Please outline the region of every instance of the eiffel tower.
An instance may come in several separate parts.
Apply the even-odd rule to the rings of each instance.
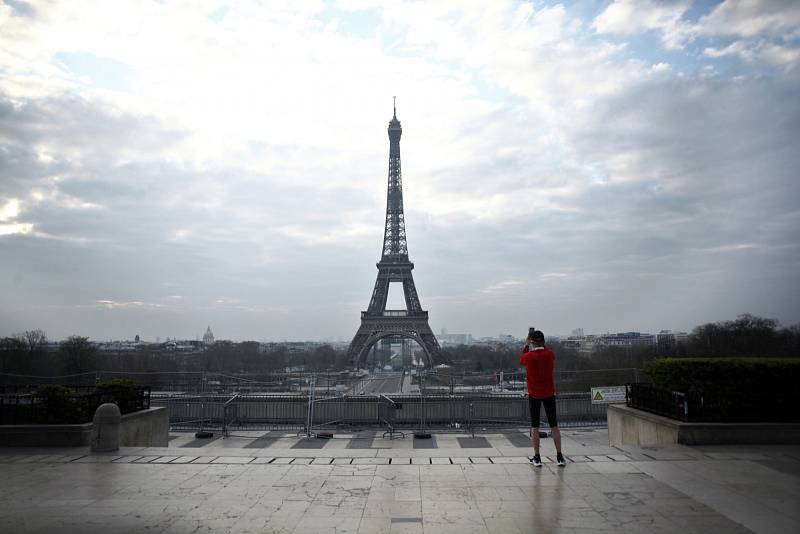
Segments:
[[[403,207],[400,151],[401,125],[397,118],[395,104],[393,119],[389,122],[388,131],[390,142],[387,203],[384,239],[381,260],[377,263],[378,273],[373,293],[367,310],[361,313],[361,324],[350,345],[348,355],[354,367],[364,365],[369,349],[379,340],[390,337],[411,338],[423,348],[430,365],[442,363],[443,359],[438,343],[428,323],[428,312],[422,309],[412,274],[414,264],[409,260],[407,246]],[[393,282],[402,282],[406,305],[406,310],[386,310],[389,284]]]

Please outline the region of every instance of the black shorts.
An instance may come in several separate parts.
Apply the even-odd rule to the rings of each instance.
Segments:
[[[557,421],[555,396],[542,399],[536,399],[529,396],[529,403],[531,419],[531,424],[532,428],[539,428],[540,424],[540,417],[541,405],[544,405],[546,415],[549,427],[554,429],[558,425]]]

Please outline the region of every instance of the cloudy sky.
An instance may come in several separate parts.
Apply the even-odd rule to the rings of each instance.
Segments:
[[[408,241],[418,291],[434,331],[522,335],[531,324],[551,333],[684,329],[748,312],[793,324],[800,320],[800,2],[763,0],[714,2],[623,0],[608,2],[339,0],[330,2],[116,1],[44,2],[0,0],[0,336],[40,327],[54,340],[76,333],[98,339],[196,337],[210,324],[218,338],[258,340],[352,338],[371,294],[382,244],[392,96],[397,95]]]

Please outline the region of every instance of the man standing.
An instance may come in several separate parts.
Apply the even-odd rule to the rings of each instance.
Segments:
[[[534,456],[530,460],[537,468],[542,465],[540,454],[540,433],[539,435],[541,405],[544,405],[546,415],[556,449],[556,458],[559,466],[566,465],[561,449],[561,437],[557,422],[555,395],[555,389],[553,375],[555,354],[545,344],[545,339],[542,331],[531,329],[520,356],[520,365],[525,367],[531,419],[531,434]]]

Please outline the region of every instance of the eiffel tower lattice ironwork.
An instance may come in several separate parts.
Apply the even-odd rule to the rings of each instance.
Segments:
[[[414,340],[424,349],[429,365],[442,363],[443,359],[439,345],[429,325],[427,312],[422,309],[412,274],[414,265],[409,259],[408,254],[403,207],[400,151],[401,125],[396,116],[396,106],[388,128],[390,142],[387,203],[384,239],[381,260],[377,263],[378,273],[373,293],[367,310],[361,313],[361,324],[350,345],[348,355],[354,367],[359,367],[365,362],[369,349],[380,340],[389,337],[409,338]],[[406,310],[386,310],[389,287],[392,282],[402,283],[406,305]]]

